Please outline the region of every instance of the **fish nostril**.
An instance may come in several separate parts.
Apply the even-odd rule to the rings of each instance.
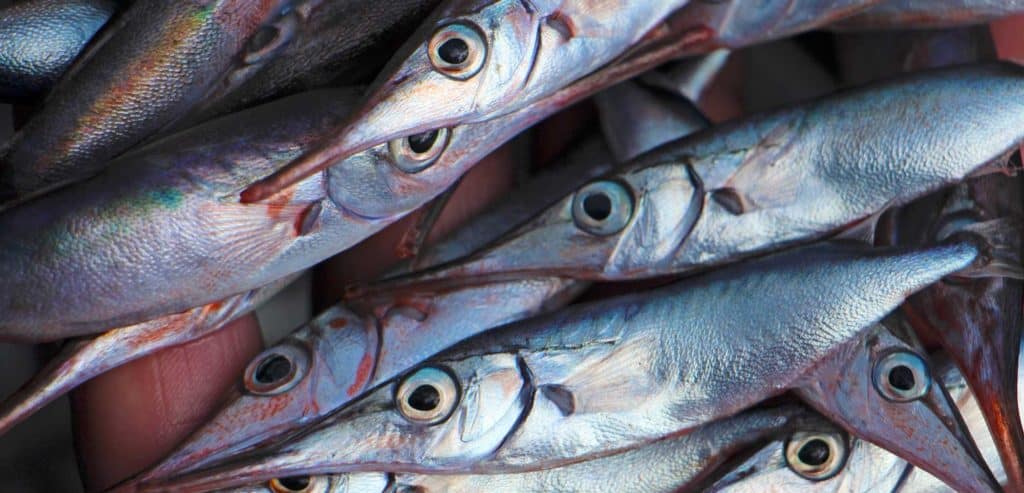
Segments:
[[[803,463],[815,466],[819,466],[825,463],[830,457],[829,445],[822,440],[815,439],[808,442],[799,450],[798,457]]]
[[[430,150],[434,143],[437,139],[439,131],[435,129],[408,137],[408,144],[410,149],[417,154],[423,154]]]
[[[914,388],[915,384],[915,380],[913,372],[911,369],[905,366],[897,366],[890,371],[888,378],[890,385],[897,389],[904,391],[908,391]]]
[[[612,211],[612,203],[610,198],[604,194],[593,194],[586,197],[583,201],[583,208],[585,213],[595,221],[603,221],[609,217]]]
[[[271,384],[279,381],[285,378],[291,373],[292,367],[291,361],[283,355],[274,355],[262,363],[261,363],[254,373],[254,378],[257,383],[262,384]]]
[[[442,60],[451,65],[458,65],[463,63],[469,58],[469,46],[464,40],[457,38],[452,38],[440,45],[438,49],[438,54]]]
[[[437,389],[429,385],[421,385],[414,390],[410,395],[408,399],[409,405],[413,408],[422,411],[429,411],[437,408],[440,402],[440,395]]]

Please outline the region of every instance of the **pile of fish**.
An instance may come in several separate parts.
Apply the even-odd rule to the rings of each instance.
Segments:
[[[342,300],[254,359],[224,397],[223,407],[162,461],[115,486],[114,491],[381,492],[964,491],[1024,492],[1024,443],[1018,395],[1024,286],[1024,193],[1017,147],[1024,142],[1024,68],[967,53],[955,43],[921,50],[892,77],[712,126],[696,105],[733,50],[814,30],[883,32],[970,26],[1024,11],[1024,0],[663,0],[657,1],[529,0],[226,0],[198,1],[22,0],[0,11],[0,99],[19,105],[17,133],[0,148],[0,340],[25,344],[66,340],[58,356],[0,406],[0,434],[87,379],[158,350],[196,340],[255,309],[307,270],[419,210],[439,211],[453,188],[482,158],[552,114],[583,100],[595,102],[603,130],[574,143],[559,164],[537,171],[502,202],[435,244],[423,244],[437,214],[419,215],[406,262],[378,281],[349,286]],[[594,296],[594,283],[618,294]]]

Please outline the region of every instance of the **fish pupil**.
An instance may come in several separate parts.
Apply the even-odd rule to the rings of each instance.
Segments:
[[[905,366],[897,366],[890,371],[888,378],[888,380],[891,386],[902,391],[909,391],[915,386],[915,379],[912,370]]]
[[[585,213],[593,219],[597,221],[602,221],[606,219],[611,215],[612,209],[611,199],[606,194],[594,194],[586,197],[583,202],[583,208]]]
[[[427,152],[433,145],[439,133],[437,129],[425,132],[408,137],[409,148],[415,153],[420,154]]]
[[[291,371],[292,366],[290,361],[286,357],[279,355],[275,355],[262,363],[257,369],[254,375],[256,381],[263,384],[272,383],[280,380],[286,377]]]
[[[464,63],[469,57],[469,46],[464,40],[457,38],[452,38],[441,44],[438,48],[438,54],[442,60],[451,65],[458,65]]]
[[[798,453],[798,458],[805,464],[813,466],[819,466],[825,463],[828,459],[830,455],[828,444],[818,438],[810,441],[803,446]]]
[[[421,385],[414,390],[408,397],[408,404],[413,408],[420,411],[429,411],[437,408],[440,402],[440,394],[437,389],[429,385]]]
[[[285,488],[292,491],[301,491],[308,487],[310,483],[310,477],[286,477],[278,480],[278,483]]]

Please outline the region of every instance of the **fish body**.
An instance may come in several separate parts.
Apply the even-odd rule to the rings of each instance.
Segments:
[[[758,443],[787,435],[798,429],[831,428],[826,421],[799,406],[790,406],[753,410],[706,425],[687,435],[667,438],[634,450],[553,469],[511,474],[473,475],[396,474],[392,476],[391,487],[399,491],[416,491],[424,493],[517,492],[589,492],[610,489],[623,492],[640,493],[674,492],[687,489],[719,473],[718,469],[735,455]],[[370,476],[374,473],[302,478],[312,483],[331,485],[323,492],[344,493],[351,491],[346,481],[353,477]],[[233,493],[273,493],[273,485],[227,490]],[[367,488],[365,492],[385,491]]]
[[[105,166],[107,162],[182,117],[192,105],[203,98],[236,56],[246,51],[251,37],[263,26],[273,24],[291,5],[285,0],[192,0],[169,2],[162,0],[138,0],[122,13],[66,73],[51,93],[45,104],[8,142],[0,159],[0,199],[7,201],[27,196],[92,175]]]
[[[231,321],[254,310],[290,283],[297,276],[290,276],[255,290],[230,297],[218,302],[130,326],[116,328],[98,336],[69,342],[20,389],[0,402],[0,436],[44,406],[88,380],[109,370],[162,349],[198,339],[220,328]]]
[[[625,280],[693,271],[827,237],[870,219],[887,208],[907,202],[972,175],[993,170],[992,164],[1003,163],[1024,137],[1016,121],[1022,113],[1011,93],[1024,92],[1024,79],[1019,68],[1006,65],[982,65],[934,71],[852,91],[791,108],[719,126],[656,148],[624,167],[569,194],[501,240],[457,262],[381,284],[380,289],[393,289],[398,285],[414,286],[420,282],[469,282],[490,276],[537,273],[594,280]],[[949,113],[958,115],[926,126],[932,115]]]
[[[0,100],[7,102],[25,102],[45,94],[72,63],[88,42],[115,12],[116,2],[105,0],[29,0],[0,9]]]
[[[415,151],[410,139],[398,139],[354,156],[265,201],[243,204],[238,193],[252,182],[275,171],[317,142],[351,106],[352,90],[322,90],[299,95],[224,117],[166,138],[124,156],[91,179],[20,204],[0,216],[0,272],[10,275],[10,285],[0,288],[0,338],[38,341],[97,332],[200,306],[260,286],[314,264],[353,245],[442,193],[484,156],[532,124],[587,95],[621,81],[670,58],[675,52],[672,46],[656,48],[590,76],[519,112],[500,118],[431,134],[427,152]],[[67,307],[82,304],[71,320]]]
[[[37,341],[94,333],[201,306],[258,287],[302,269],[345,247],[338,236],[345,233],[332,225],[346,214],[326,200],[322,176],[317,176],[277,202],[246,207],[231,202],[231,194],[244,187],[253,174],[267,173],[276,163],[285,162],[315,138],[320,127],[347,113],[354,91],[339,90],[300,96],[205,125],[129,154],[93,178],[14,207],[0,216],[1,270],[10,282],[0,290],[0,332],[5,339]],[[305,219],[334,234],[299,235]],[[358,223],[376,231],[381,226],[359,217]],[[294,252],[318,253],[296,262]]]
[[[894,351],[912,351],[874,323],[900,303],[907,295],[973,262],[978,251],[971,245],[959,244],[925,251],[868,253],[863,249],[825,248],[788,253],[738,267],[727,268],[650,293],[630,295],[603,302],[577,306],[477,335],[433,357],[404,376],[384,384],[285,443],[215,467],[152,484],[152,488],[206,489],[299,474],[379,471],[421,473],[512,473],[557,467],[634,448],[738,412],[790,388],[803,389],[810,405],[840,419],[845,429],[878,438],[877,419],[860,422],[866,412],[917,424],[911,428],[928,433],[889,435],[886,444],[964,490],[985,491],[993,484],[963,431],[956,429],[955,409],[930,385],[922,402],[894,404],[863,388],[850,389],[871,405],[851,408],[818,391],[817,385],[832,378],[850,378],[870,387],[872,365]],[[418,415],[415,393],[427,385],[440,395],[434,405]],[[916,445],[924,437],[944,436],[940,448]],[[768,361],[761,357],[766,347],[775,357]]]
[[[194,434],[152,472],[150,476],[191,469],[238,452],[329,413],[355,399],[376,383],[393,377],[439,350],[483,330],[561,307],[590,284],[553,277],[536,276],[453,290],[425,290],[413,295],[357,297],[324,313],[293,336],[310,348],[312,364],[302,382],[334,382],[311,390],[303,383],[285,393],[273,396],[234,392],[224,401],[229,403],[208,424]],[[540,174],[506,199],[416,258],[414,264],[428,266],[458,257],[506,233],[509,226],[526,218],[575,186],[612,168],[611,154],[601,139],[594,138],[574,150],[561,164]],[[617,136],[631,144],[627,147],[637,154],[661,140],[691,133],[707,125],[703,117],[694,109],[673,100],[674,117],[664,116],[660,125],[631,128],[623,126]],[[663,98],[646,98],[637,86],[614,91],[620,101],[638,105],[661,105]],[[633,113],[609,107],[602,111],[605,122],[616,122],[630,118]],[[359,371],[366,371],[366,360],[374,361],[371,381],[360,381]],[[354,336],[375,329],[378,335]],[[335,388],[352,389],[352,393],[338,393]]]
[[[238,58],[215,92],[193,109],[192,120],[201,121],[275,98],[328,86],[336,87],[367,83],[377,74],[386,59],[415,29],[418,24],[438,4],[438,0],[405,0],[382,2],[359,0],[317,0],[305,2],[302,8],[297,9],[293,23],[289,25],[289,39],[271,58],[254,64],[245,57]]]

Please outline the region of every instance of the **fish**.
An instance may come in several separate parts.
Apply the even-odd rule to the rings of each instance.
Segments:
[[[877,323],[908,296],[949,274],[974,265],[979,251],[973,243],[955,243],[930,249],[877,251],[860,246],[822,245],[783,253],[684,280],[659,290],[579,305],[482,333],[438,354],[279,445],[219,465],[148,484],[128,483],[120,491],[202,491],[297,475],[354,472],[435,473],[512,473],[562,466],[627,450],[734,414],[793,389],[808,405],[851,432],[881,445],[964,491],[990,491],[995,484],[940,384],[933,383],[925,356]]]
[[[355,0],[337,1],[307,0],[296,5],[284,20],[264,27],[250,43],[258,46],[260,39],[276,36],[271,50],[260,50],[235,57],[231,66],[222,73],[204,98],[188,108],[186,117],[171,127],[179,129],[277,98],[328,86],[347,86],[369,82],[382,66],[389,49],[394,48],[412,32],[418,22],[436,6],[439,0],[410,0],[376,3]],[[0,100],[11,102],[24,101],[47,92],[86,45],[92,35],[114,15],[116,3],[108,0],[31,0],[0,11],[0,17],[10,22],[0,27],[5,49],[0,48]]]
[[[116,157],[186,114],[187,108],[204,97],[212,85],[237,56],[255,57],[261,51],[272,51],[274,39],[260,38],[266,45],[254,46],[250,41],[263,27],[286,21],[293,2],[289,0],[191,0],[175,2],[160,0],[136,0],[113,21],[78,58],[51,91],[44,104],[5,145],[0,155],[0,202],[10,203],[92,175]]]
[[[961,370],[979,404],[995,440],[1013,491],[1024,482],[1024,439],[1017,393],[1017,371],[1022,330],[1021,300],[1024,293],[1022,274],[1014,265],[1019,265],[1023,248],[1019,220],[1024,211],[1024,195],[1019,177],[993,176],[974,179],[919,204],[912,204],[896,214],[878,236],[883,243],[907,245],[941,241],[952,237],[993,236],[990,232],[999,231],[999,241],[987,255],[1006,264],[1006,275],[1001,277],[963,278],[938,284],[911,298],[903,309],[911,325],[923,337],[937,342]]]
[[[268,60],[258,59],[254,65],[248,57],[236,58],[235,63],[222,78],[219,86],[191,110],[190,117],[176,128],[183,128],[189,120],[198,122],[282,97],[319,88],[367,84],[380,70],[387,59],[439,2],[439,0],[401,0],[385,2],[369,2],[365,0],[307,0],[296,11],[295,20],[289,24],[289,38]]]
[[[829,28],[842,30],[865,29],[925,29],[949,27],[984,23],[1000,18],[1024,13],[1024,3],[1020,0],[950,0],[939,2],[930,2],[926,0],[896,0],[883,2],[865,11],[838,22]]]
[[[311,91],[221,118],[165,138],[125,155],[93,178],[18,205],[0,214],[0,290],[0,340],[36,342],[99,332],[207,304],[260,286],[310,266],[357,243],[442,193],[483,157],[533,123],[599,89],[603,89],[674,57],[679,43],[658,44],[632,58],[589,77],[511,116],[409,139],[399,139],[357,155],[267,201],[244,205],[234,197],[251,182],[297,157],[350,111],[357,89]]]
[[[51,402],[85,382],[109,370],[162,349],[199,339],[217,330],[231,321],[254,310],[293,281],[298,276],[292,275],[255,290],[230,297],[225,300],[131,326],[117,328],[97,336],[67,342],[51,360],[17,391],[0,402],[0,436]]]
[[[108,0],[27,0],[0,9],[0,102],[11,104],[28,103],[44,95],[68,68],[86,45],[116,11],[116,3]]]
[[[222,400],[228,404],[147,474],[150,478],[197,468],[281,436],[298,426],[324,416],[355,399],[376,382],[382,382],[411,367],[424,358],[482,330],[562,307],[590,284],[553,277],[536,276],[453,290],[424,290],[413,295],[369,297],[337,305],[294,333],[286,342],[255,358],[253,365],[300,342],[309,349],[311,364],[296,387],[271,395],[234,390]],[[600,139],[589,139],[560,164],[534,178],[510,196],[417,257],[416,264],[425,266],[451,259],[507,232],[508,226],[531,215],[579,183],[612,168],[612,154]],[[669,108],[680,111],[672,117],[665,115],[660,124],[633,128],[618,124],[616,135],[637,153],[665,138],[692,133],[708,124],[697,109],[675,100]],[[625,81],[625,87],[616,86],[608,97],[633,106],[663,105],[665,97],[644,97],[644,89]],[[608,106],[601,112],[606,122],[630,119],[632,113]],[[369,353],[372,363],[372,381],[359,381],[359,367]],[[240,387],[245,390],[251,383],[245,379]],[[352,389],[347,393],[336,392],[337,388]],[[412,268],[407,264],[396,269],[402,271]],[[365,332],[378,335],[354,336]]]
[[[376,476],[385,487],[365,488],[364,492],[384,492],[389,487],[396,491],[415,491],[423,493],[446,492],[452,493],[486,491],[491,492],[586,492],[608,490],[643,493],[670,492],[689,490],[715,476],[736,455],[764,441],[802,431],[831,430],[833,426],[818,415],[798,405],[787,404],[782,406],[757,409],[707,424],[688,434],[660,440],[637,449],[553,469],[519,473],[486,475],[482,474],[451,475],[362,473],[358,474],[308,477],[274,478],[265,485],[228,490],[232,493],[283,493],[300,490],[296,486],[302,484],[316,485],[308,491],[340,493],[349,491],[346,481],[351,476]],[[836,431],[836,436],[845,437],[841,431]]]
[[[311,172],[352,154],[390,140],[503,116],[522,109],[606,65],[641,41],[646,34],[690,0],[668,0],[657,2],[602,2],[590,0],[552,1],[482,0],[448,0],[443,2],[398,51],[372,85],[359,108],[321,147],[292,164]],[[250,200],[259,200],[270,194],[263,192]]]
[[[796,492],[805,491],[880,492],[885,491],[905,493],[952,492],[950,488],[932,475],[913,466],[882,448],[865,441],[852,438],[847,446],[846,462],[833,466],[832,474],[827,477],[816,474],[806,474],[793,468],[789,463],[795,458],[787,453],[788,440],[776,440],[766,445],[708,487],[707,492],[736,493],[774,491]],[[980,450],[999,482],[1006,485],[1006,474],[1000,463],[999,455],[991,438],[986,432],[985,420],[962,375],[952,363],[945,362],[936,366],[944,367],[942,380],[949,394],[953,398],[973,436],[977,439]],[[1018,366],[1018,375],[1024,372],[1024,364]]]
[[[873,226],[880,212],[975,175],[1012,170],[1009,158],[1024,136],[1017,123],[1010,123],[1024,108],[1017,108],[1013,97],[994,97],[1004,91],[1024,90],[1021,68],[997,63],[929,71],[712,128],[651,150],[616,172],[584,185],[500,240],[461,259],[436,268],[366,286],[362,291],[412,289],[418,284],[481,282],[505,276],[538,273],[591,280],[628,280],[691,272]],[[957,114],[923,127],[920,121],[936,121],[928,115]]]
[[[368,95],[353,116],[318,147],[281,170],[253,184],[243,194],[243,201],[259,201],[348,155],[389,139],[500,116],[512,111],[604,64],[639,40],[645,29],[653,36],[656,18],[665,18],[669,30],[689,39],[680,55],[703,55],[724,47],[733,49],[819,27],[866,9],[881,0],[766,0],[753,8],[745,1],[594,2],[582,0],[567,2],[523,2],[508,0],[454,0],[444,3],[396,55],[373,84]],[[448,50],[457,48],[461,63],[451,64],[440,58],[440,47],[454,38]],[[502,23],[491,21],[500,16]]]

